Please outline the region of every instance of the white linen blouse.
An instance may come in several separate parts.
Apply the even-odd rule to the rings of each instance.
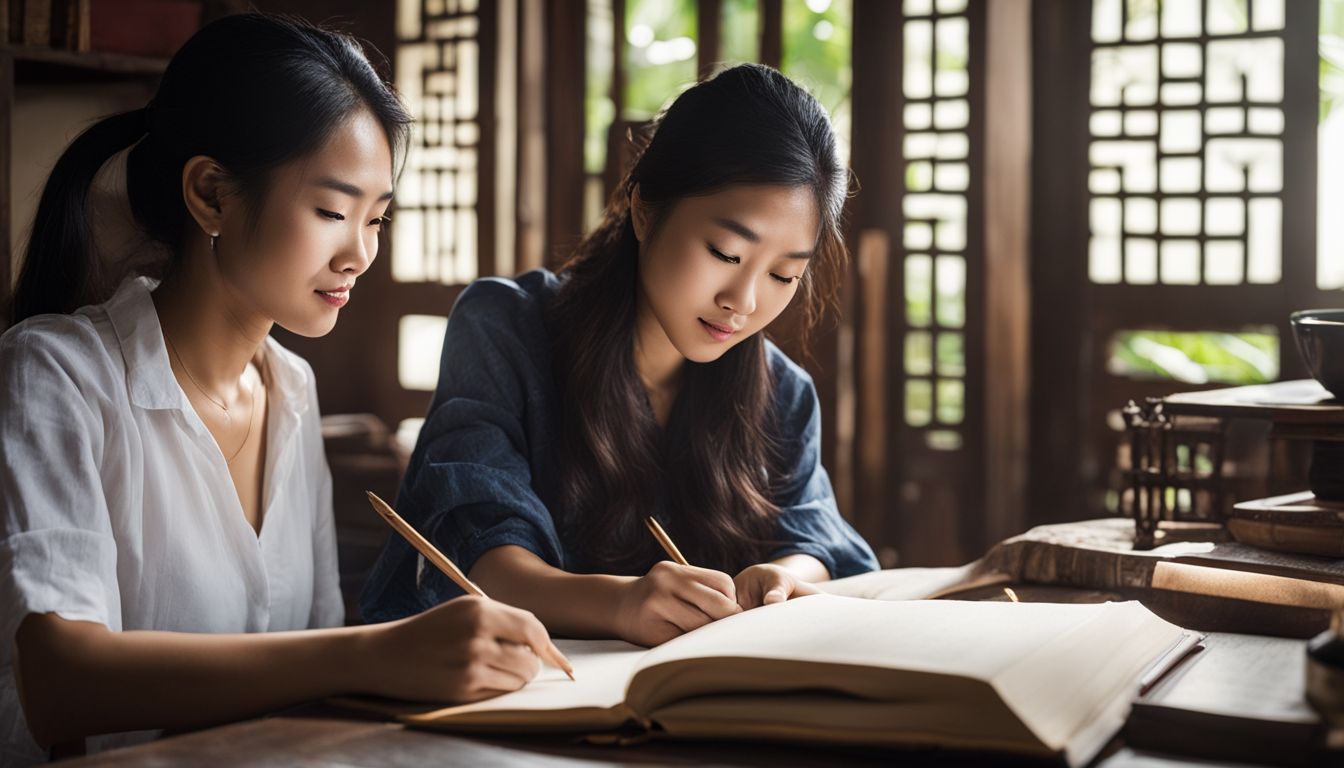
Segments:
[[[98,622],[114,630],[159,630],[206,633],[262,632],[333,626],[343,623],[329,472],[324,454],[313,374],[307,363],[268,337],[264,347],[270,374],[261,533],[247,523],[222,452],[173,376],[151,294],[155,281],[135,276],[124,281],[110,301],[65,315],[41,315],[26,320],[0,336],[0,765],[32,763],[46,758],[28,731],[14,681],[14,636],[27,614],[53,612],[67,619]],[[88,739],[90,751],[152,736],[142,733]]]

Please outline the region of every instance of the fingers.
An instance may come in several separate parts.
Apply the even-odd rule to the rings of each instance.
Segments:
[[[749,568],[738,575],[735,580],[737,602],[742,610],[749,610],[760,604],[760,593],[757,580],[752,577],[753,571]]]
[[[654,566],[648,575],[655,585],[655,591],[670,594],[698,608],[714,621],[740,611],[736,603],[736,588],[732,578],[723,572],[691,566],[681,566],[663,560]]]
[[[681,583],[672,593],[678,598],[699,610],[711,621],[741,612],[741,608],[732,596],[727,596],[721,591],[713,588],[702,582]]]
[[[758,564],[744,569],[736,578],[739,605],[747,610],[764,605],[779,603],[798,596],[817,593],[815,587],[799,580],[785,569],[769,564]]]
[[[488,627],[497,639],[503,642],[527,647],[538,657],[558,667],[573,680],[573,668],[561,651],[555,646],[543,624],[531,612],[498,603],[491,603],[492,610],[489,612]]]
[[[455,697],[464,702],[475,701],[517,690],[527,683],[530,678],[524,678],[514,670],[502,669],[486,664],[473,664],[464,677],[459,694]]]
[[[486,656],[486,663],[490,666],[517,676],[523,682],[529,681],[536,677],[541,667],[541,658],[528,646],[505,642],[496,641],[494,651]]]
[[[652,609],[660,619],[669,623],[678,628],[681,633],[689,632],[716,620],[693,603],[688,602],[674,595],[663,595]]]

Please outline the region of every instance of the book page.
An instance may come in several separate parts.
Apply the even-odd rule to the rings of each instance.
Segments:
[[[536,678],[520,690],[487,700],[402,718],[406,722],[418,725],[441,725],[449,723],[484,725],[492,724],[524,726],[550,723],[566,727],[615,727],[627,719],[623,705],[625,689],[635,666],[647,650],[624,641],[557,640],[556,644],[574,666],[575,680],[571,681],[561,670],[544,665]],[[567,715],[547,715],[568,711]]]
[[[925,671],[989,680],[1052,638],[1088,622],[1104,610],[1104,604],[1057,604],[938,600],[934,601],[876,601],[822,594],[798,598],[734,615],[682,636],[649,651],[639,663],[639,671],[670,662],[709,657],[736,657],[801,660],[833,664]]]

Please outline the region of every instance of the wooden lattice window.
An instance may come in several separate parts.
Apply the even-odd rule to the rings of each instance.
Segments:
[[[399,283],[435,281],[445,284],[466,284],[477,277],[476,218],[478,155],[481,138],[479,120],[479,18],[475,0],[403,0],[399,3],[396,84],[417,119],[397,193],[397,211],[392,230],[397,246],[393,253],[392,274]]]
[[[903,410],[906,427],[921,431],[929,449],[951,451],[962,448],[966,406],[967,236],[970,178],[969,23],[966,0],[905,0],[902,19],[903,59],[902,90],[904,98],[902,155],[904,162],[903,215],[904,322],[902,326],[904,379]]]
[[[1099,0],[1094,5],[1091,105],[1089,278],[1096,283],[1207,285],[1274,284],[1282,275],[1284,83],[1284,0],[1143,3]]]

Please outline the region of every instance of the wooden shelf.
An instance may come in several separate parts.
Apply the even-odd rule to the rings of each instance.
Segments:
[[[169,60],[104,52],[80,52],[37,46],[0,45],[0,56],[8,56],[14,61],[15,78],[18,83],[47,82],[64,82],[94,79],[155,78],[162,75]]]

